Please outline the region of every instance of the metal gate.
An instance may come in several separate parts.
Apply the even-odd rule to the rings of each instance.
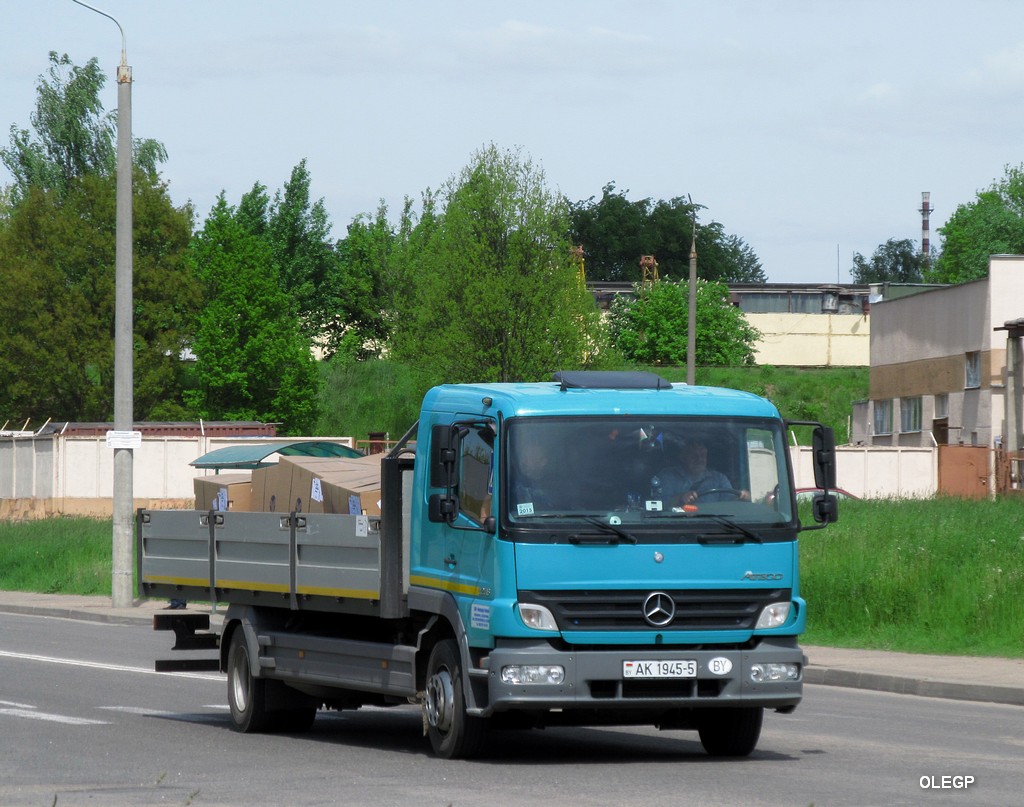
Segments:
[[[938,450],[938,489],[940,494],[965,498],[981,499],[990,496],[991,459],[989,449],[984,447],[949,445],[939,445]]]

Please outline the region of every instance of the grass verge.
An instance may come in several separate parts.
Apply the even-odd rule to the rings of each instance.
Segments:
[[[1021,502],[1012,499],[972,501],[940,497],[933,500],[870,500],[842,502],[839,522],[821,531],[801,534],[802,593],[808,604],[808,631],[803,640],[809,644],[886,649],[927,653],[1024,657],[1024,527],[1021,522]]]
[[[112,590],[112,521],[69,517],[12,523],[0,523],[0,590],[89,595],[110,595]]]

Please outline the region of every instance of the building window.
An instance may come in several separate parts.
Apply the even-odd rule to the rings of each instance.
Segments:
[[[901,398],[900,403],[901,427],[900,432],[921,432],[922,406],[922,397],[918,397]]]
[[[948,394],[936,394],[934,401],[934,418],[939,419],[948,417],[948,410],[949,398]]]
[[[965,354],[965,389],[980,388],[980,351],[973,351]]]
[[[891,399],[875,401],[873,410],[874,420],[874,431],[876,435],[892,434],[892,415],[893,403]]]

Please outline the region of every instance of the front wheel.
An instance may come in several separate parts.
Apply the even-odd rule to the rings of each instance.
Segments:
[[[484,719],[467,716],[463,688],[461,657],[457,643],[450,638],[440,642],[433,648],[428,663],[424,705],[427,721],[427,731],[434,753],[444,759],[467,758],[475,756],[480,752],[486,733],[486,724]]]
[[[702,712],[698,721],[698,731],[701,743],[709,755],[719,757],[743,757],[752,753],[758,742],[763,720],[763,707],[745,707],[743,708],[731,708],[709,709]]]

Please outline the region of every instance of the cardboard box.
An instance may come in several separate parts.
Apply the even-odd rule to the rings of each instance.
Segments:
[[[329,476],[321,481],[324,494],[323,512],[349,514],[380,515],[380,506],[381,492],[379,478],[359,478]]]
[[[278,512],[287,513],[292,510],[291,499],[291,467],[278,463],[258,468],[253,471],[253,504],[261,510],[268,512]]]
[[[256,471],[254,478],[258,475],[263,509],[281,512],[326,513],[379,512],[380,457],[354,458],[331,458],[292,456],[283,456],[278,464]]]
[[[236,510],[247,511],[253,509],[252,484],[252,476],[248,473],[232,473],[195,477],[194,482],[195,504],[196,510]]]

